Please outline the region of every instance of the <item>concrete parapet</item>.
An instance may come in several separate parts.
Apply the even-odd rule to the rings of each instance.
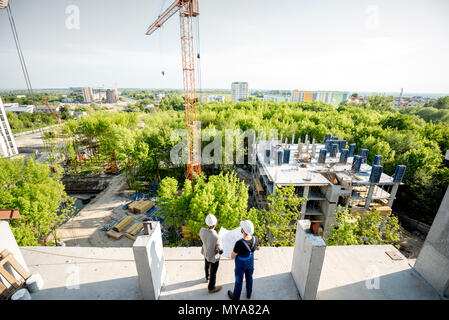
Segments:
[[[415,268],[438,292],[442,296],[449,299],[449,188],[448,188],[442,201],[437,214],[435,218],[419,255],[415,264]]]
[[[166,273],[165,259],[164,257],[162,240],[160,222],[151,222],[150,230],[148,235],[139,236],[134,243],[133,250],[138,276],[139,284],[143,299],[148,300],[158,300],[160,295],[161,289]]]
[[[296,236],[293,256],[291,273],[302,299],[307,300],[314,300],[316,297],[322,268],[324,260],[326,245],[323,239],[319,236],[313,235],[310,230],[310,220],[300,220],[297,225]]]

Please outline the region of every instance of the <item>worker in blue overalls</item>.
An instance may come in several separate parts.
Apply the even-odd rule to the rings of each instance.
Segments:
[[[243,282],[243,278],[245,275],[247,299],[251,298],[253,282],[254,262],[254,251],[259,249],[259,241],[256,236],[253,235],[254,231],[254,225],[249,219],[244,221],[240,222],[241,231],[243,234],[243,238],[236,242],[233,251],[231,255],[232,259],[235,259],[235,282],[234,291],[228,291],[228,297],[235,301],[240,300]]]

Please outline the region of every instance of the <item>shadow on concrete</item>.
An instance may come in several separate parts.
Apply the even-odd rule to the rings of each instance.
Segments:
[[[71,280],[68,276],[67,281],[68,286],[44,289],[31,295],[33,300],[112,300],[116,299],[121,300],[138,300],[142,299],[139,287],[137,276],[132,277],[127,277],[104,281],[93,282],[84,284],[80,284],[77,289],[75,286],[71,287]]]
[[[321,290],[320,288],[323,281],[326,282],[326,278],[322,276],[320,280],[320,284],[317,295],[317,300],[439,300],[440,298],[437,292],[413,269],[409,269],[398,272],[382,275],[377,280],[373,278],[364,281],[360,281],[328,289]]]
[[[267,276],[254,278],[252,295],[251,300],[298,300],[300,297],[293,279],[290,272],[286,272]],[[204,278],[202,279],[176,283],[167,285],[162,288],[160,300],[229,300],[227,293],[228,290],[233,291],[234,286],[234,282],[222,283],[216,283],[223,286],[221,291],[211,294],[208,291]],[[241,296],[241,300],[248,300],[246,296],[246,282],[244,282]]]

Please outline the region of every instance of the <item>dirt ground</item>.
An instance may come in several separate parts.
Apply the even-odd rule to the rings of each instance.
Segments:
[[[412,233],[408,231],[401,226],[400,229],[402,235],[401,239],[399,243],[400,247],[400,251],[403,255],[409,259],[416,259],[424,243],[425,236],[417,232],[417,231]]]
[[[132,216],[136,222],[141,221],[147,216],[143,215],[133,214],[122,208],[123,205],[130,201],[124,193],[126,186],[125,178],[119,175],[113,178],[110,182],[109,187],[104,190],[75,216],[62,226],[58,231],[58,241],[63,243],[67,246],[94,247],[131,247],[134,241],[124,236],[120,240],[116,240],[107,236],[105,231],[99,229],[110,222],[118,222],[128,215]]]

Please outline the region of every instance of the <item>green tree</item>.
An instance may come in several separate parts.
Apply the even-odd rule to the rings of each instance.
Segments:
[[[61,176],[61,168],[56,165],[54,174],[51,170],[49,166],[45,164],[41,164],[30,157],[25,163],[24,159],[0,159],[0,208],[7,208],[18,209],[21,215],[21,219],[11,221],[12,231],[20,247],[21,246],[33,246],[38,245],[38,241],[42,241],[45,245],[50,232],[56,239],[56,231],[60,224],[66,219],[67,215],[72,209],[69,198],[65,192],[63,184],[60,180]],[[64,204],[61,209],[61,204]]]
[[[279,188],[275,187],[275,192],[267,197],[269,202],[268,209],[261,214],[265,217],[267,229],[269,233],[268,237],[271,238],[269,242],[271,246],[294,246],[297,223],[300,215],[300,209],[303,199],[295,195],[295,189],[292,185],[287,187]]]
[[[374,211],[363,215],[351,215],[348,211],[348,209],[342,210],[338,209],[336,212],[337,218],[337,222],[330,233],[325,240],[328,245],[375,245],[396,244],[400,239],[400,231],[397,217],[392,215],[384,216],[378,212]]]

